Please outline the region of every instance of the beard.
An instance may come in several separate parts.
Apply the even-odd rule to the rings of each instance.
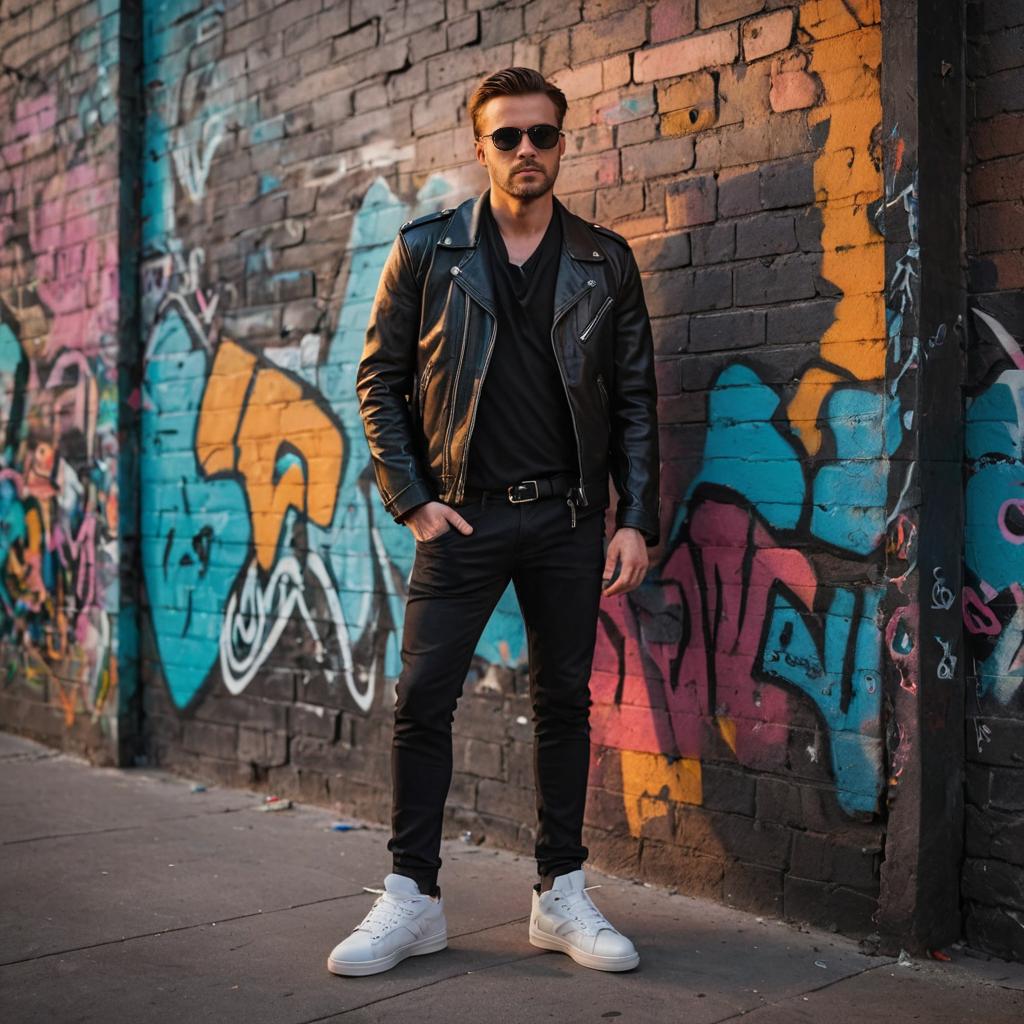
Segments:
[[[557,172],[557,166],[550,176],[543,168],[535,169],[533,174],[529,176],[511,172],[504,178],[498,181],[499,187],[509,195],[522,199],[535,199],[550,191],[553,186]]]

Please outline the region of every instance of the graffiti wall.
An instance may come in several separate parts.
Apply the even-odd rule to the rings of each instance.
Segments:
[[[1024,148],[1020,132],[1024,60],[1005,43],[1024,32],[1024,14],[1018,10],[978,8],[969,27],[969,173],[967,186],[969,263],[969,360],[965,407],[965,583],[962,612],[970,659],[967,698],[967,843],[962,885],[967,938],[975,945],[1007,958],[1024,959],[1024,852],[1020,842],[1024,821],[1024,566],[1021,485],[1024,480],[1024,352],[1024,264],[1020,218]]]
[[[881,27],[874,4],[813,3],[763,12],[760,2],[703,12],[697,25],[692,6],[610,4],[591,12],[543,2],[447,17],[439,4],[377,8],[286,5],[146,5],[142,300],[145,342],[141,394],[141,547],[147,730],[160,762],[323,799],[384,819],[389,810],[389,728],[413,538],[384,512],[374,484],[353,386],[366,320],[383,261],[401,222],[476,194],[487,182],[473,161],[464,99],[486,69],[523,61],[541,67],[569,96],[569,145],[555,192],[573,210],[624,232],[637,254],[656,331],[665,482],[663,540],[641,589],[603,605],[594,667],[589,842],[595,862],[742,904],[868,928],[884,834],[884,680],[887,664],[913,689],[913,607],[886,611],[887,573],[913,541],[898,500],[908,481],[889,469],[911,423],[897,389],[920,355],[900,342],[899,318],[916,255],[910,246],[900,276],[884,280],[885,216],[916,220],[913,168],[884,163],[879,82]],[[456,769],[449,823],[528,850],[533,827],[528,668],[523,624],[510,586],[480,640],[456,724]]]
[[[121,393],[129,367],[119,363],[119,329],[132,296],[123,292],[119,224],[121,138],[118,123],[119,19],[116,15],[87,24],[15,3],[5,8],[3,65],[0,69],[0,377],[2,381],[0,477],[0,697],[5,721],[37,736],[82,748],[100,760],[118,760],[122,706],[133,686],[133,615],[120,616],[120,495],[123,469],[119,433]]]
[[[594,863],[617,873],[859,935],[873,930],[892,802],[912,756],[923,644],[944,680],[957,672],[960,634],[921,638],[920,599],[946,612],[961,600],[976,659],[978,763],[990,764],[1016,718],[1021,592],[1015,559],[1021,318],[980,302],[972,325],[981,350],[968,417],[968,586],[959,594],[959,567],[919,567],[918,377],[939,337],[918,340],[921,258],[918,167],[899,126],[883,117],[883,11],[880,0],[409,2],[405,0],[144,0],[141,6],[140,118],[118,118],[118,76],[127,59],[115,9],[62,20],[64,62],[43,59],[46,26],[25,6],[23,44],[4,51],[0,121],[0,366],[4,392],[0,590],[5,725],[33,707],[100,724],[138,695],[140,749],[152,764],[325,803],[382,821],[390,816],[390,728],[414,539],[382,509],[359,416],[354,377],[381,268],[401,223],[479,194],[488,179],[474,159],[465,100],[487,71],[517,63],[537,67],[567,94],[567,147],[555,191],[570,210],[626,235],[638,259],[655,336],[662,457],[662,539],[642,587],[602,604],[592,679],[592,756],[585,839]],[[456,719],[455,768],[446,825],[530,853],[535,829],[529,677],[525,628],[510,586],[481,636]]]

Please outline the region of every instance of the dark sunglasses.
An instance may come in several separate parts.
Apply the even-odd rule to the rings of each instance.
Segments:
[[[534,146],[539,149],[550,149],[556,145],[560,136],[564,133],[554,125],[546,124],[530,126],[525,132]],[[524,133],[523,129],[512,127],[502,127],[487,135],[478,136],[478,139],[491,138],[495,147],[502,151],[509,151],[515,149],[519,144]]]

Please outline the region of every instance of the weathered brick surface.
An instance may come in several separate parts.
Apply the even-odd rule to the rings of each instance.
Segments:
[[[70,3],[66,18],[29,4],[5,23],[2,62],[29,75],[0,78],[0,238],[0,306],[33,375],[3,374],[5,419],[22,473],[36,455],[11,419],[72,425],[54,446],[62,475],[40,474],[57,495],[90,488],[89,509],[127,508],[134,496],[107,488],[125,426],[117,417],[86,437],[72,421],[82,407],[71,366],[86,366],[101,409],[141,409],[139,514],[105,526],[141,549],[116,558],[124,601],[137,601],[142,629],[139,703],[150,759],[184,773],[286,794],[386,821],[390,815],[392,718],[411,547],[380,506],[368,469],[351,383],[384,249],[406,218],[460,201],[487,183],[474,160],[465,101],[484,73],[514,63],[538,64],[568,95],[567,146],[555,192],[570,210],[626,236],[641,270],[656,356],[665,536],[642,589],[603,604],[593,676],[593,753],[584,838],[594,862],[618,874],[857,934],[870,930],[884,841],[885,707],[846,722],[866,644],[888,659],[887,624],[864,612],[877,633],[852,634],[844,596],[863,603],[894,551],[881,524],[866,547],[848,546],[868,513],[893,510],[853,469],[898,466],[873,448],[881,371],[870,359],[888,324],[878,203],[883,193],[878,29],[867,12],[760,0],[527,0],[252,0],[215,12],[153,14],[169,45],[145,70],[150,114],[141,235],[119,219],[118,147],[126,135],[96,80],[96,6]],[[528,855],[537,833],[532,734],[524,640],[513,603],[504,603],[481,643],[457,710],[446,835],[467,829]],[[970,2],[968,242],[971,282],[988,296],[1022,288],[1020,21],[1011,3]],[[964,870],[967,937],[991,949],[1018,954],[1022,714],[989,701],[969,713],[967,789],[972,827]],[[34,663],[0,693],[0,722],[99,756],[103,730],[95,724],[118,700],[108,641],[93,640],[65,663]],[[119,233],[138,237],[140,321],[106,287],[120,272]],[[120,611],[102,587],[68,636],[114,636]],[[61,594],[115,576],[101,541],[90,564],[68,572]],[[112,386],[119,333],[147,354],[145,371]],[[25,303],[54,263],[65,273],[48,302]],[[85,362],[54,363],[70,338],[84,338]],[[17,380],[50,381],[18,413]],[[84,520],[49,497],[52,520],[66,529]],[[59,625],[45,621],[39,650],[61,650]],[[30,594],[32,581],[12,574],[4,593]],[[70,153],[93,170],[91,181],[71,177]],[[61,243],[31,233],[46,223],[61,224]],[[975,379],[989,380],[997,359],[989,352]],[[199,448],[200,425],[218,439]]]
[[[1004,584],[990,585],[988,579],[999,542],[970,496],[978,494],[980,458],[1004,458],[984,436],[984,429],[1019,429],[1017,417],[993,417],[993,422],[968,427],[968,490],[965,582],[993,620],[984,633],[977,632],[972,615],[965,610],[968,633],[968,711],[965,731],[967,812],[962,887],[965,935],[970,943],[1004,958],[1024,959],[1024,857],[1020,854],[1024,835],[1024,717],[1019,674],[992,656],[994,643],[1019,645],[1006,592],[995,594]],[[1024,12],[1019,5],[994,1],[967,3],[968,142],[966,176],[966,242],[968,266],[969,352],[968,402],[981,402],[1000,371],[1014,372],[1012,359],[992,330],[1001,330],[1014,339],[1024,338],[1024,223],[1019,216],[1024,194],[1020,155],[1024,150],[1021,95],[1024,91]],[[1017,452],[1006,466],[1015,474],[1021,462]],[[983,324],[977,311],[990,318]]]

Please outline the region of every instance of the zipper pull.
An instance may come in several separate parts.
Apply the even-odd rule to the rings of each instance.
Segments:
[[[570,508],[571,518],[571,527],[575,529],[576,523],[576,510],[575,505],[570,497],[567,497],[566,501]]]

